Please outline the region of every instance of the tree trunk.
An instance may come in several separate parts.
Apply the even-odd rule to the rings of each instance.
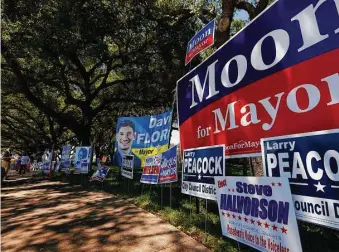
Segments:
[[[231,24],[233,20],[233,16],[238,0],[223,0],[222,3],[222,15],[218,23],[218,28],[216,32],[216,39],[215,44],[217,48],[219,47],[227,41],[230,37],[230,32]]]

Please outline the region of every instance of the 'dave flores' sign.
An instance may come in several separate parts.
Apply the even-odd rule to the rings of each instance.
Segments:
[[[339,14],[339,6],[338,1],[325,0],[311,0],[305,1],[285,0],[276,2],[254,20],[245,28],[221,47],[212,55],[177,82],[177,99],[181,146],[183,150],[193,148],[212,145],[225,144],[225,152],[228,157],[235,157],[260,155],[260,139],[274,136],[339,128]],[[322,120],[316,118],[327,118]]]
[[[306,221],[333,228],[339,229],[339,129],[333,130],[315,132],[262,139],[262,149],[264,172],[265,176],[276,177],[285,177],[289,179],[297,218]]]
[[[182,177],[182,193],[203,198],[207,199],[216,200],[216,189],[214,183],[214,178],[217,176],[225,176],[225,165],[224,150],[224,146],[213,146],[207,147],[184,150],[183,158]]]
[[[217,190],[217,199],[222,230],[223,235],[238,241],[244,243],[261,251],[297,252],[302,251],[297,223],[293,206],[291,194],[287,178],[246,177],[219,177],[214,179]]]

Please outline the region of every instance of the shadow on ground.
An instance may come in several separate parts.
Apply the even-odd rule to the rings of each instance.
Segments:
[[[2,238],[1,247],[3,251],[207,251],[207,249],[190,237],[153,215],[121,199],[106,193],[85,190],[78,186],[71,186],[62,182],[37,181],[14,186],[3,187],[1,197],[2,209],[1,213],[2,223]]]

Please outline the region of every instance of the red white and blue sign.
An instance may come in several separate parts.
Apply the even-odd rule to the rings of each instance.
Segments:
[[[339,128],[339,6],[336,1],[304,0],[282,0],[277,1],[207,59],[183,77],[177,83],[177,99],[181,150],[221,144],[225,145],[225,152],[228,158],[236,157],[261,156],[260,139],[269,137]]]
[[[96,171],[94,172],[89,181],[93,181],[95,180],[101,182],[103,182],[108,174],[110,168],[109,168],[105,166],[101,166],[99,159],[98,157],[97,162],[97,164],[98,166]]]
[[[212,200],[216,200],[216,189],[214,183],[214,178],[218,176],[225,176],[225,165],[224,146],[220,145],[218,146],[214,146],[206,147],[184,150],[183,154],[182,173],[182,193],[203,198]]]
[[[214,44],[215,21],[215,20],[213,20],[210,22],[205,26],[196,34],[194,36],[188,43],[187,48],[185,60],[185,65],[186,65],[197,55],[202,51],[206,49]]]
[[[158,183],[161,184],[176,182],[178,180],[177,165],[177,146],[175,146],[165,151],[167,152],[162,153],[162,157],[161,161],[159,178]]]
[[[221,226],[223,235],[248,245],[260,251],[270,252],[274,251],[287,252],[291,251],[296,252],[301,252],[302,250],[298,228],[289,185],[287,178],[248,177],[215,177],[215,184],[217,191],[217,199]]]
[[[333,228],[339,229],[339,129],[335,130],[322,131],[262,139],[262,152],[264,171],[265,175],[271,177],[288,177],[290,184],[297,218],[301,220]]]
[[[154,156],[148,157],[146,157],[145,161],[145,165],[143,168],[143,170],[140,181],[141,183],[156,184],[158,183],[159,173],[160,173],[160,169],[162,154],[159,154]]]

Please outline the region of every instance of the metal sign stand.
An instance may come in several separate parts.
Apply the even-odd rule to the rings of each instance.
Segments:
[[[173,183],[170,183],[170,208],[172,208],[172,187],[171,184]]]
[[[208,214],[207,209],[208,205],[208,201],[206,198],[206,207],[205,212],[206,210],[205,219],[205,242],[207,239],[207,220]]]
[[[161,186],[161,209],[163,206],[163,184],[159,185]]]

